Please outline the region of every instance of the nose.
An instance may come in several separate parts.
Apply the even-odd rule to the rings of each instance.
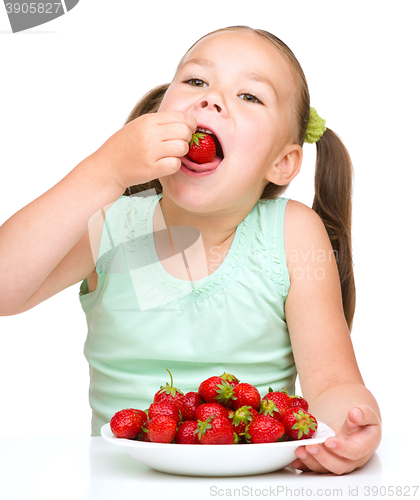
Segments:
[[[210,111],[214,110],[215,111],[220,114],[226,113],[226,106],[225,102],[221,93],[215,90],[212,90],[204,95],[200,98],[197,104],[200,109],[206,109]]]

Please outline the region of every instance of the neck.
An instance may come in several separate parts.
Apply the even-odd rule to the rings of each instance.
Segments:
[[[159,203],[161,213],[164,220],[164,227],[169,228],[172,226],[185,226],[195,228],[199,230],[204,246],[206,250],[212,247],[222,246],[232,240],[238,226],[246,217],[255,205],[256,201],[252,200],[246,205],[240,208],[234,207],[227,207],[217,211],[197,213],[185,210],[174,203],[170,198],[163,195]],[[161,227],[163,222],[161,219]]]

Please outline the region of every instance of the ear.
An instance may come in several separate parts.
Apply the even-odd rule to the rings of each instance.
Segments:
[[[287,185],[299,172],[301,167],[303,156],[303,152],[302,147],[296,144],[290,144],[285,147],[266,173],[265,179],[277,185]]]

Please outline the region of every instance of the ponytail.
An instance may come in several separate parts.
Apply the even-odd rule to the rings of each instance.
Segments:
[[[321,139],[316,142],[317,154],[315,176],[315,194],[312,208],[321,218],[326,228],[337,262],[341,286],[343,309],[348,327],[351,332],[354,317],[356,296],[352,254],[351,237],[353,167],[348,151],[337,135],[331,130],[327,128]]]
[[[125,125],[144,114],[157,112],[167,90],[170,84],[164,84],[154,88],[142,97],[131,112],[124,124]],[[157,178],[146,183],[133,186],[127,188],[123,195],[128,196],[140,192],[152,189],[155,189],[157,195],[162,193],[162,185]]]

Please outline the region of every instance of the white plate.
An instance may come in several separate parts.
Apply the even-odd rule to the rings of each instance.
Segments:
[[[296,458],[294,452],[299,446],[312,444],[323,443],[326,439],[335,435],[334,431],[324,423],[318,421],[318,429],[313,438],[299,441],[293,441],[278,443],[245,444],[231,445],[196,445],[155,443],[143,442],[121,438],[116,438],[111,431],[109,423],[104,425],[101,430],[102,437],[110,443],[121,446],[129,455],[143,464],[161,472],[191,476],[237,476],[252,475],[272,472],[283,468],[291,464]]]

